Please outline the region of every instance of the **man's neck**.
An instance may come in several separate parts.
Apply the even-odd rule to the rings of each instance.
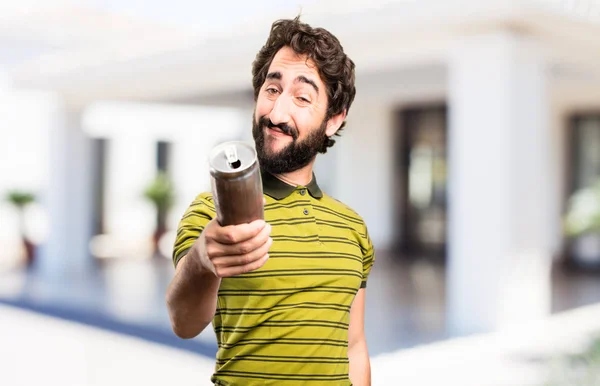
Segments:
[[[313,167],[314,161],[304,167],[293,172],[275,175],[275,177],[288,184],[294,186],[307,186],[311,182],[313,175]]]

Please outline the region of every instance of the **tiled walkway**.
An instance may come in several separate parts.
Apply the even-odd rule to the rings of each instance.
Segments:
[[[209,378],[215,362],[202,356],[109,331],[0,305],[0,385],[7,386],[131,386],[135,385],[152,386],[177,385],[177,386],[210,385]]]
[[[214,361],[206,357],[129,336],[18,309],[0,305],[0,385],[15,386],[129,386],[133,385],[156,386],[170,385],[185,386],[209,386]],[[600,329],[600,304],[559,315],[535,325],[524,326],[514,331],[449,340],[386,354],[375,355],[371,358],[373,386],[407,385],[418,386],[542,386],[552,373],[552,358],[559,353],[576,352]],[[580,386],[570,381],[559,386]],[[597,385],[600,383],[581,383],[581,385]]]
[[[213,357],[216,349],[214,335],[209,328],[193,341],[183,341],[172,334],[164,301],[165,290],[173,274],[173,269],[169,260],[147,261],[114,262],[83,276],[53,280],[35,275],[14,274],[0,276],[0,302],[34,310],[138,337]],[[436,341],[447,338],[444,326],[445,288],[444,267],[423,260],[408,264],[381,253],[369,281],[367,292],[366,331],[370,354],[375,355]],[[596,276],[567,274],[557,270],[553,279],[553,307],[556,312],[578,306],[600,302],[600,278]]]

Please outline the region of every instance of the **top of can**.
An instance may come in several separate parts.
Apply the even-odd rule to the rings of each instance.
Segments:
[[[243,172],[255,163],[257,159],[256,151],[249,143],[238,141],[231,141],[229,142],[221,143],[211,150],[209,157],[209,164],[211,173],[228,174],[237,174]]]

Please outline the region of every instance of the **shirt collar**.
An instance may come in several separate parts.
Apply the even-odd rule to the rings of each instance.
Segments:
[[[293,186],[286,183],[266,171],[262,171],[261,175],[264,193],[278,200],[280,200],[287,197],[299,187]],[[322,198],[323,194],[317,183],[315,175],[313,173],[311,181],[306,187],[312,197],[319,199]]]

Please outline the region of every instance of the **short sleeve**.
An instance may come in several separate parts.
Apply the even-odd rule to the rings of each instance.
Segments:
[[[183,215],[178,225],[176,237],[173,249],[173,263],[175,267],[180,260],[189,250],[206,226],[216,215],[214,204],[211,193],[202,193],[193,201]]]
[[[366,226],[365,226],[363,235],[361,235],[361,240],[363,244],[362,248],[363,252],[363,273],[362,277],[361,288],[366,288],[367,280],[375,261],[375,254],[372,242],[370,237]]]

